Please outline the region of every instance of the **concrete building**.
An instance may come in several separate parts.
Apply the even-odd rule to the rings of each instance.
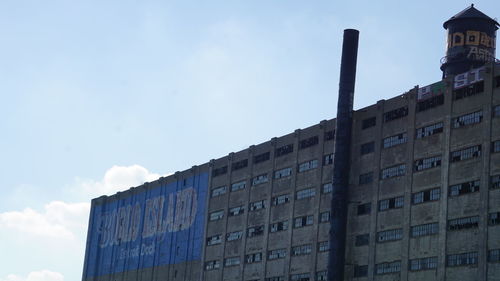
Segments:
[[[428,86],[414,88],[403,94],[353,112],[345,267],[345,280],[500,280],[500,65],[489,57],[473,68],[447,70],[447,66],[458,68],[451,56],[444,62],[445,79]],[[336,122],[332,119],[243,150],[110,197],[93,199],[83,281],[203,280],[260,281],[292,281],[327,280],[334,143]],[[471,6],[445,23],[445,27],[457,19],[476,19],[486,16]],[[471,35],[465,32],[463,37],[468,40],[484,40]],[[450,49],[455,41],[455,29],[450,35]],[[490,36],[493,41],[484,45],[494,51],[494,36]]]

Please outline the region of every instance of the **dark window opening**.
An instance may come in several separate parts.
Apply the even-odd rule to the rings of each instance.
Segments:
[[[376,117],[370,117],[372,118],[364,119],[362,122],[362,129],[365,129],[376,126]]]
[[[402,118],[408,115],[408,107],[406,106],[404,107],[403,107],[384,113],[384,121],[387,122],[401,118]]]
[[[290,153],[293,152],[293,144],[289,144],[284,146],[283,146],[276,149],[275,152],[275,157],[279,157]]]
[[[244,160],[239,161],[232,164],[231,169],[233,171],[239,170],[244,168],[248,166],[248,159],[244,159]]]
[[[425,111],[430,109],[444,104],[444,95],[440,95],[425,100],[423,101],[418,102],[416,106],[416,111],[419,112]]]
[[[482,81],[470,85],[466,87],[455,90],[454,91],[454,100],[458,100],[471,96],[484,92],[484,81]]]
[[[335,136],[335,130],[333,130],[325,132],[324,138],[326,141],[333,140],[334,140]]]
[[[319,139],[318,136],[314,136],[307,139],[303,140],[302,139],[299,143],[299,149],[304,149],[318,144],[319,143]]]
[[[212,176],[215,177],[228,173],[227,172],[228,167],[226,166],[222,166],[224,167],[217,168],[212,171]]]
[[[255,164],[260,163],[266,161],[270,159],[270,152],[267,152],[254,156],[253,161]]]

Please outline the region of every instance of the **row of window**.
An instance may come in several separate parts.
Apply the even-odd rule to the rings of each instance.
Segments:
[[[310,170],[318,168],[319,164],[318,160],[314,159],[309,161],[298,164],[297,169],[299,173],[305,172]],[[274,171],[274,179],[279,179],[288,177],[292,175],[292,168],[290,167],[289,167]],[[251,185],[254,186],[269,182],[268,173],[256,176],[251,179]],[[228,189],[227,186],[221,186],[211,189],[211,197],[215,197],[220,196],[226,193]],[[232,192],[244,189],[246,188],[246,181],[241,181],[232,184],[230,188]],[[329,154],[324,156],[324,165],[328,165],[333,163],[333,154]]]
[[[294,246],[290,248],[290,256],[299,256],[308,255],[312,253],[313,248],[313,244],[306,244],[302,245]],[[267,260],[274,260],[284,258],[288,255],[288,249],[284,248],[279,249],[271,250],[267,251]],[[263,261],[263,253],[261,252],[256,253],[246,254],[244,257],[244,264],[250,264],[255,263]],[[240,265],[242,259],[238,256],[236,257],[228,257],[224,259],[224,266],[226,267]],[[205,262],[205,270],[211,270],[220,268],[220,260],[212,260]],[[329,250],[329,245],[328,241],[324,241],[317,243],[317,252],[325,252]]]
[[[300,228],[314,224],[314,215],[303,216],[297,217],[293,219],[293,228]],[[269,228],[268,229],[270,233],[285,231],[289,229],[289,220],[284,220],[286,221],[282,221],[269,224]],[[264,234],[264,225],[259,225],[261,226],[248,227],[246,233],[247,231],[247,237],[253,237],[258,236]],[[207,238],[207,246],[216,245],[222,243],[223,235],[221,234],[217,234]],[[243,231],[235,231],[226,234],[226,241],[233,241],[241,239],[243,235]],[[330,211],[326,211],[319,214],[318,221],[320,223],[325,223],[330,221]]]
[[[480,180],[475,180],[449,186],[449,196],[453,197],[471,193],[478,192],[480,185]],[[412,194],[412,204],[419,204],[427,202],[436,201],[440,200],[441,191],[439,187],[421,191]],[[397,197],[381,200],[379,202],[379,211],[382,211],[395,208],[399,208],[403,207],[404,203],[403,197]],[[360,215],[369,214],[371,210],[371,203],[365,203],[358,205],[358,213],[356,214]],[[490,189],[496,189],[500,188],[500,175],[495,175],[490,177]]]
[[[303,140],[299,141],[299,149],[303,149],[319,144],[319,136],[314,136]],[[293,144],[288,144],[275,149],[275,157],[279,157],[293,152]],[[253,163],[256,164],[264,162],[270,159],[270,152],[266,152],[257,155],[253,157]],[[248,158],[240,161],[236,162],[231,165],[231,170],[236,171],[241,169],[247,167],[249,163]],[[228,169],[228,166],[224,166],[212,170],[212,177],[216,177],[227,173]],[[335,135],[335,130],[326,132],[324,137],[326,141],[333,140]]]
[[[298,274],[291,274],[289,280],[292,281],[311,281],[314,280],[310,278],[313,278],[311,273],[300,273]],[[327,279],[327,272],[326,270],[324,271],[317,271],[315,277],[314,281],[326,281]],[[268,277],[263,280],[267,281],[286,281],[285,276],[274,276],[272,277]],[[254,281],[259,281],[257,280],[251,280]]]
[[[446,264],[448,267],[452,267],[470,265],[474,265],[478,263],[478,252],[467,252],[469,253],[451,254],[446,256]],[[436,269],[438,266],[438,259],[437,255],[432,257],[427,257],[414,259],[410,259],[408,265],[408,270],[413,271],[419,271]],[[375,275],[385,274],[396,273],[401,271],[401,261],[395,261],[389,262],[380,263],[375,265]],[[366,277],[368,273],[368,265],[356,265],[354,269],[354,277]],[[488,262],[500,262],[500,249],[493,249],[488,252]]]
[[[478,228],[479,224],[479,216],[471,216],[473,217],[468,217],[453,219],[448,220],[447,230],[450,231],[466,230],[467,229]],[[415,238],[418,237],[431,235],[439,233],[439,225],[436,221],[436,223],[429,223],[420,225],[412,226],[410,232],[411,237]],[[394,229],[383,231],[377,233],[377,242],[384,242],[398,240],[402,239],[402,228],[397,228],[399,229]],[[500,224],[500,212],[496,212],[494,213],[490,213],[488,217],[488,224],[492,226]],[[365,237],[364,234],[356,238],[356,246],[362,246],[368,244],[367,240],[362,240],[370,237]]]
[[[457,128],[482,122],[483,116],[482,110],[476,112],[470,113],[454,118],[452,122],[452,127]],[[439,122],[431,125],[416,129],[416,138],[418,139],[429,136],[435,134],[443,132],[443,122]],[[407,133],[402,133],[397,135],[391,136],[383,139],[383,148],[387,148],[401,144],[406,143],[407,141]],[[366,154],[373,151],[374,143],[366,143],[361,146],[361,155]],[[500,116],[500,106],[496,106],[493,110],[494,110],[494,116]]]

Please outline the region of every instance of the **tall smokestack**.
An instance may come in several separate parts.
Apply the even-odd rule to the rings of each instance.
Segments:
[[[356,68],[358,46],[359,30],[347,29],[344,32],[340,75],[339,88],[339,94],[337,110],[333,171],[331,211],[330,245],[328,265],[328,281],[344,281],[344,276],[346,228],[347,222],[348,193],[350,157],[351,131]]]

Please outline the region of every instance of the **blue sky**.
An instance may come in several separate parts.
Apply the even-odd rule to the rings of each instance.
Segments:
[[[0,160],[0,254],[0,281],[73,281],[81,278],[89,203],[91,198],[150,181],[159,176],[182,170],[291,132],[335,117],[342,32],[346,27],[361,30],[355,100],[355,109],[404,93],[416,85],[424,86],[441,79],[440,60],[445,54],[445,32],[441,23],[471,4],[465,1],[190,1],[1,0],[0,5]],[[492,17],[499,17],[500,1],[475,1],[477,8]]]

